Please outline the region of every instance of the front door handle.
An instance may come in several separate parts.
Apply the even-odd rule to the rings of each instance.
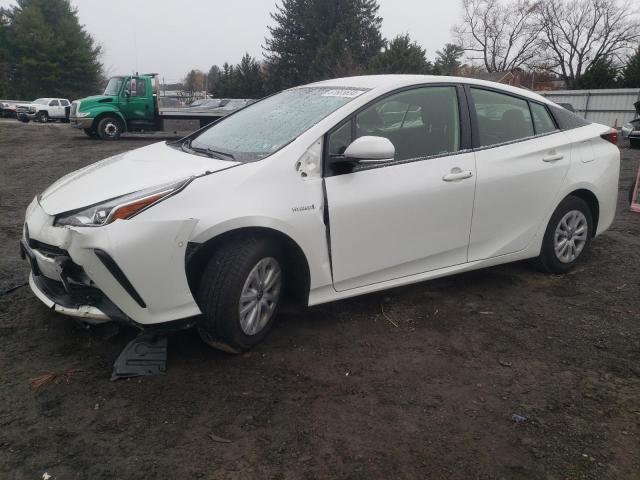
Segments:
[[[442,181],[449,182],[457,181],[470,178],[473,176],[473,172],[469,170],[464,170],[464,171],[457,167],[455,167],[447,174],[442,177]]]
[[[564,155],[560,153],[552,152],[549,152],[549,154],[541,159],[545,162],[553,162],[561,160],[564,158]]]

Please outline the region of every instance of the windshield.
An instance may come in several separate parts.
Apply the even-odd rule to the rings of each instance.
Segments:
[[[31,103],[39,104],[43,104],[44,105],[48,104],[49,100],[48,98],[40,98],[35,100]]]
[[[118,95],[124,79],[123,77],[112,77],[109,81],[104,91],[103,95],[108,96],[113,96]]]
[[[363,93],[364,89],[325,87],[301,87],[285,91],[253,104],[213,125],[193,139],[191,143],[192,148],[221,152],[231,156],[238,161],[251,161],[265,158],[280,149],[328,115]]]

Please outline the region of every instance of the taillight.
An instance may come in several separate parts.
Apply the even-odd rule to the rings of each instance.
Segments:
[[[601,138],[608,141],[613,144],[617,146],[618,140],[618,133],[617,129],[613,128],[612,127],[609,131],[601,135]]]

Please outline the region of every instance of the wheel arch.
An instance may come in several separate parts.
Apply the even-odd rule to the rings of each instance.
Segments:
[[[278,230],[267,227],[239,227],[221,233],[202,243],[188,243],[185,259],[185,266],[188,283],[192,294],[195,298],[203,271],[216,248],[239,237],[253,236],[272,240],[282,247],[285,258],[284,272],[289,276],[289,281],[284,285],[286,299],[297,305],[307,305],[310,288],[310,269],[308,260],[301,247],[288,235]]]
[[[97,130],[98,124],[103,118],[108,117],[116,117],[122,122],[123,126],[123,132],[127,132],[128,128],[126,120],[120,112],[116,110],[104,110],[95,116],[91,127],[94,131]]]
[[[573,191],[568,194],[565,199],[570,196],[574,196],[580,198],[586,202],[590,209],[592,214],[593,222],[592,230],[591,235],[595,236],[597,231],[599,219],[600,211],[600,206],[599,201],[597,197],[591,190],[585,188],[581,188]]]

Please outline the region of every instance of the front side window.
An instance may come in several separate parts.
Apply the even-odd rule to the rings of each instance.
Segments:
[[[534,128],[529,109],[528,102],[522,99],[509,95],[483,89],[471,88],[473,102],[475,106],[478,127],[479,141],[481,147],[505,143],[534,136]]]
[[[59,106],[59,104],[58,100],[51,100],[51,103],[50,101],[49,106]]]
[[[356,138],[363,136],[380,136],[389,139],[396,149],[395,161],[421,158],[455,152],[460,149],[460,127],[458,101],[455,87],[441,86],[418,88],[392,95],[376,103],[359,113],[355,118]],[[338,130],[331,137],[329,143],[331,155],[335,135],[344,135]]]
[[[131,86],[130,91],[130,96],[145,97],[146,95],[146,83],[145,79],[136,78],[132,78],[130,85]]]
[[[535,129],[536,134],[542,134],[551,132],[557,130],[556,126],[547,109],[543,105],[531,102],[530,101],[531,112],[532,112]]]
[[[300,87],[287,90],[250,105],[214,124],[192,139],[190,147],[221,153],[239,161],[252,161],[264,158],[280,149],[327,116],[365,92],[365,89],[357,89],[326,87]]]

